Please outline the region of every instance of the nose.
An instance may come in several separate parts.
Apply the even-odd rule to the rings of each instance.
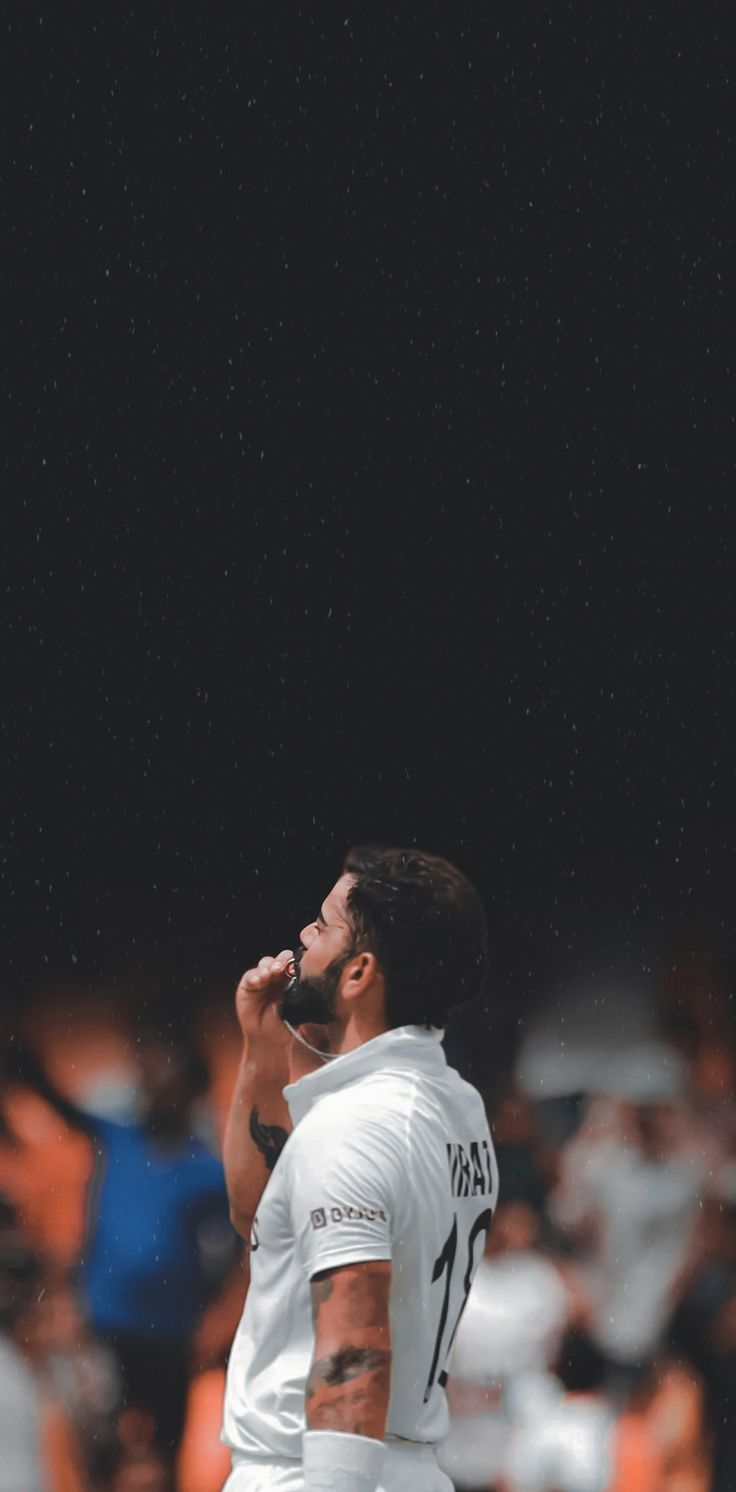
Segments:
[[[316,924],[314,921],[307,925],[301,930],[300,937],[302,944],[307,949],[316,936]]]

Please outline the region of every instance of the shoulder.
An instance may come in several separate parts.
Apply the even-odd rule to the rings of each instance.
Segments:
[[[298,1146],[304,1143],[313,1144],[318,1137],[321,1142],[350,1142],[362,1136],[384,1136],[397,1141],[401,1136],[402,1122],[407,1115],[406,1091],[381,1079],[383,1075],[377,1075],[335,1093],[323,1095],[295,1129],[290,1140]]]
[[[282,1157],[292,1177],[303,1179],[311,1173],[322,1176],[375,1178],[380,1175],[382,1185],[392,1186],[392,1177],[400,1184],[405,1172],[406,1138],[396,1110],[370,1097],[364,1085],[356,1085],[348,1090],[324,1096],[301,1121],[290,1135]]]

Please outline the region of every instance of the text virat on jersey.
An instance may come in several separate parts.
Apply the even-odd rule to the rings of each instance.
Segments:
[[[481,1195],[491,1195],[493,1188],[490,1148],[487,1140],[469,1142],[468,1151],[460,1142],[448,1142],[446,1146],[450,1173],[451,1196],[462,1197]]]

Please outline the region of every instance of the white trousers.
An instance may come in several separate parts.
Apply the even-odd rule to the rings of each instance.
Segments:
[[[453,1485],[450,1479],[438,1466],[435,1454],[431,1448],[397,1441],[387,1443],[382,1474],[377,1492],[453,1492]],[[224,1486],[223,1492],[303,1492],[304,1484],[301,1463],[290,1459],[270,1460],[240,1457],[233,1454],[233,1469]]]

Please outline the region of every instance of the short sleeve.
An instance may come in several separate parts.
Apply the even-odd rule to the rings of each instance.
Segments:
[[[299,1125],[292,1135],[284,1156],[289,1155],[291,1220],[299,1262],[309,1278],[324,1269],[361,1261],[390,1259],[402,1200],[402,1167],[398,1139],[388,1120],[377,1117],[366,1105],[349,1111],[324,1102]]]

